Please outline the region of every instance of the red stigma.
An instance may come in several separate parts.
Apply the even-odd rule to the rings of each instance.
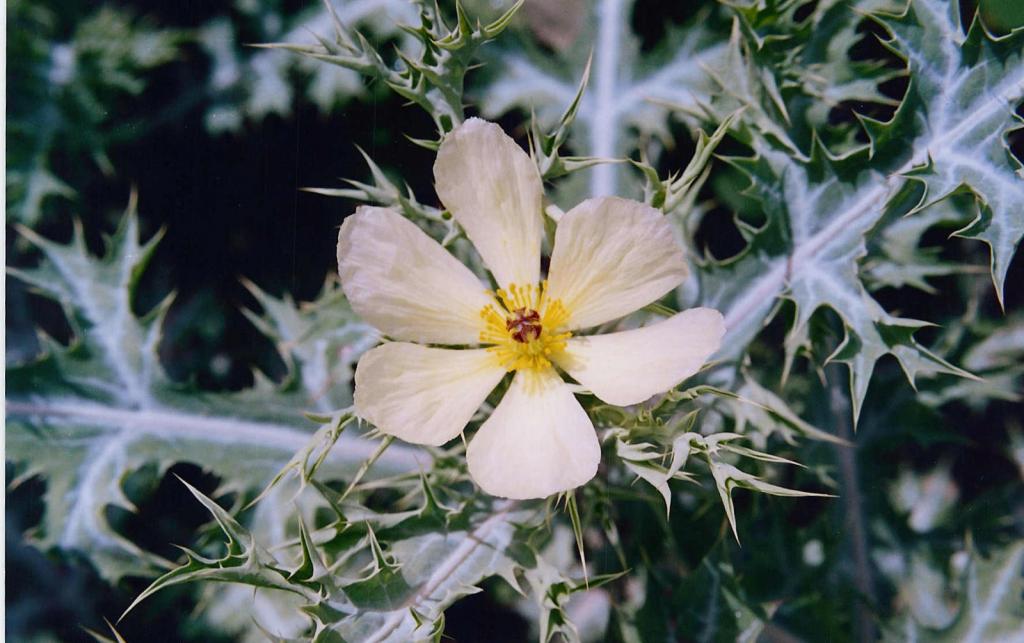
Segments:
[[[522,343],[527,343],[532,340],[539,338],[542,330],[539,313],[535,310],[524,308],[519,308],[514,310],[511,317],[506,320],[506,327],[515,341]]]

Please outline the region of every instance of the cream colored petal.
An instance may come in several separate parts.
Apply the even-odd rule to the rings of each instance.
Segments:
[[[549,270],[548,292],[551,299],[561,299],[569,314],[568,329],[592,327],[624,316],[660,298],[681,283],[688,273],[681,246],[675,238],[670,223],[661,212],[635,201],[612,197],[588,199],[566,213],[558,224]]]
[[[557,360],[557,364],[604,402],[619,406],[639,403],[658,393],[667,391],[698,371],[708,358],[719,349],[725,330],[723,317],[716,309],[694,308],[679,313],[666,320],[642,328],[607,334],[569,339],[565,351]]]
[[[403,216],[390,209],[364,206],[345,219],[341,227],[337,249],[339,270],[343,289],[355,312],[386,335],[401,340],[447,344],[477,344],[483,327],[479,312],[492,301],[485,287],[476,276],[438,243]]]
[[[593,424],[568,387],[554,371],[541,372],[519,371],[501,402],[470,443],[467,454],[469,472],[478,485],[489,494],[514,499],[542,498],[582,485],[595,476],[600,459],[600,448]]]
[[[354,401],[357,414],[370,422],[383,432],[411,443],[439,446],[447,442],[459,434],[506,372],[485,349],[460,350],[426,347],[411,343],[393,342],[376,347],[362,356],[356,368]]]
[[[505,287],[512,283],[524,285],[538,283],[540,264],[540,249],[543,232],[541,179],[533,161],[499,126],[477,118],[471,118],[446,136],[439,150],[434,169],[435,183],[438,196],[474,244],[500,286]]]

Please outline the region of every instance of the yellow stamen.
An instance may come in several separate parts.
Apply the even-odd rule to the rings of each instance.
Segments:
[[[480,343],[489,344],[487,350],[493,353],[500,364],[508,370],[526,370],[539,371],[550,367],[552,359],[557,357],[565,348],[567,341],[573,334],[563,329],[570,316],[560,300],[548,300],[547,295],[547,284],[545,280],[539,287],[533,284],[520,285],[510,284],[507,290],[499,289],[495,291],[496,302],[481,309],[480,315],[484,323],[484,329],[480,334]]]

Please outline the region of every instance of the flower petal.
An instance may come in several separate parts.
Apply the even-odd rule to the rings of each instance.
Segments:
[[[534,162],[499,126],[476,118],[471,118],[446,136],[440,147],[434,169],[437,194],[473,243],[501,287],[506,287],[513,283],[524,285],[538,283],[540,264],[540,249],[543,232],[542,209],[542,183]]]
[[[486,349],[457,350],[427,347],[409,343],[393,342],[376,347],[362,356],[356,368],[354,401],[357,414],[370,422],[383,432],[409,442],[436,446],[444,444],[459,434],[506,372]]]
[[[559,366],[606,403],[621,406],[642,402],[654,395],[668,390],[698,371],[708,358],[719,349],[725,330],[723,317],[716,309],[694,308],[679,313],[666,320],[642,328],[601,335],[570,338],[563,354],[556,359]]]
[[[527,371],[518,371],[503,399],[472,440],[466,453],[470,475],[483,490],[492,495],[516,499],[541,498],[582,485],[595,476],[600,459],[600,448],[593,424],[568,387],[552,369],[539,373]]]
[[[591,327],[622,317],[658,299],[681,283],[688,273],[681,248],[666,217],[651,207],[635,201],[612,197],[585,200],[562,217],[557,228],[548,277],[548,298],[561,299],[570,317],[568,324],[569,330]]]
[[[473,273],[408,219],[390,209],[363,206],[344,220],[340,231],[337,252],[342,287],[355,312],[386,335],[403,340],[448,344],[477,344],[483,325],[479,312],[492,301],[485,287]]]

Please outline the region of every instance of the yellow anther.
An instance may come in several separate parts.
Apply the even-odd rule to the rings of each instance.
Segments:
[[[479,336],[481,343],[490,344],[487,348],[506,370],[527,370],[538,371],[549,368],[552,362],[549,358],[564,350],[572,333],[563,329],[570,316],[560,300],[548,301],[547,296],[547,281],[539,284],[509,284],[506,289],[500,288],[494,291],[495,302],[484,307],[479,313],[486,326]]]

